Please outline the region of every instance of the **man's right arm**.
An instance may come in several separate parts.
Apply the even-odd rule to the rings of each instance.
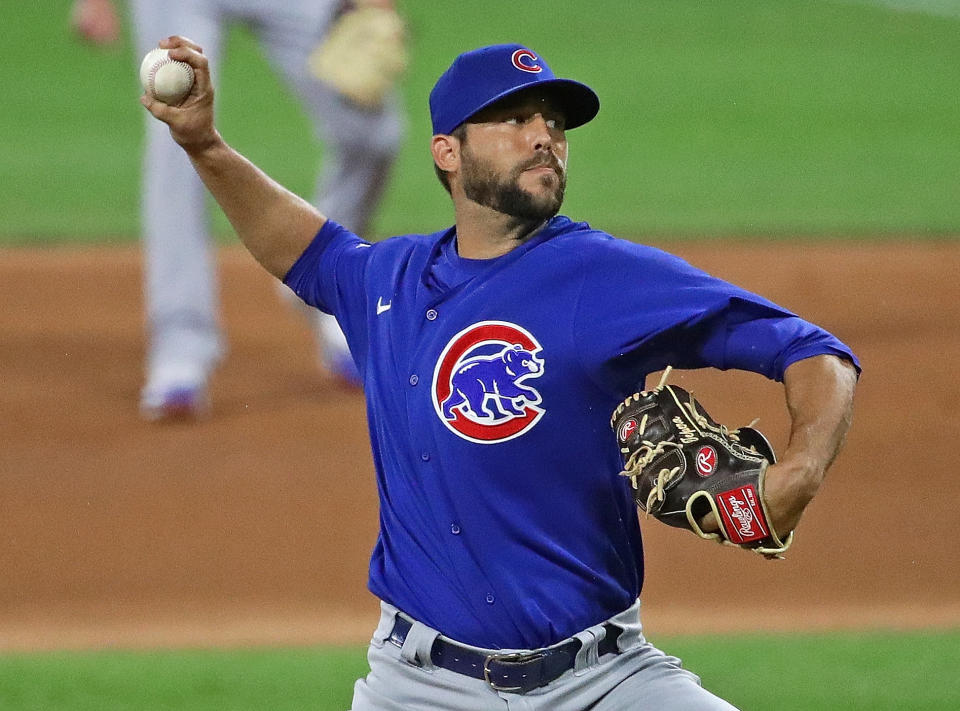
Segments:
[[[140,101],[154,117],[168,124],[173,139],[185,150],[199,176],[222,209],[243,243],[260,264],[276,277],[282,279],[310,243],[326,220],[313,206],[272,179],[227,144],[214,126],[213,93],[207,60],[200,47],[186,38],[176,36],[161,41],[159,46],[170,50],[171,58],[189,63],[195,71],[195,82],[189,95],[180,106],[170,106],[144,95]]]

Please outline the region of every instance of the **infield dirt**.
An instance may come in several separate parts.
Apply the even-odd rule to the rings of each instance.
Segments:
[[[341,388],[317,372],[311,335],[303,318],[279,300],[271,279],[237,246],[220,250],[224,319],[232,350],[213,382],[214,416],[199,424],[156,426],[139,421],[136,407],[142,372],[143,334],[139,251],[133,248],[0,250],[0,650],[26,649],[365,642],[377,618],[376,602],[365,589],[367,558],[376,534],[377,502],[361,394]],[[692,243],[670,248],[706,270],[757,291],[831,330],[852,346],[864,364],[853,427],[844,450],[798,530],[797,542],[785,561],[768,562],[740,551],[711,545],[652,521],[643,523],[647,561],[643,616],[649,635],[763,629],[960,626],[960,560],[955,541],[957,443],[960,439],[960,380],[952,367],[960,360],[960,241],[866,244]],[[718,420],[737,426],[757,417],[777,448],[784,448],[788,422],[780,385],[746,373],[682,372],[673,381],[697,392]]]

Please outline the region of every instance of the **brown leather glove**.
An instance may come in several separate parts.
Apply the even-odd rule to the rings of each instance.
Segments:
[[[631,395],[612,413],[611,424],[625,460],[623,475],[630,478],[638,506],[648,514],[669,525],[690,530],[702,538],[748,549],[769,558],[780,558],[792,543],[793,532],[783,538],[771,527],[764,500],[764,478],[768,465],[777,462],[772,447],[758,430],[748,427],[731,430],[713,420],[691,393],[679,387],[665,385],[671,369],[667,368],[657,388]],[[719,533],[706,532],[701,527],[702,519],[712,511],[719,525]]]

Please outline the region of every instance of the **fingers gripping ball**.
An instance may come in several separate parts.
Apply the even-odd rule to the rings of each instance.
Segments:
[[[793,532],[783,538],[771,527],[764,497],[765,474],[768,466],[777,462],[772,448],[762,433],[750,427],[731,429],[714,421],[692,394],[679,387],[667,385],[668,367],[656,389],[633,394],[616,408],[610,421],[625,461],[624,475],[630,479],[637,505],[648,514],[669,525],[693,531],[700,537],[748,549],[768,558],[780,557],[793,541]],[[703,531],[699,523],[712,511],[718,523],[719,533]]]
[[[188,63],[171,59],[168,50],[157,48],[147,53],[140,66],[140,81],[145,92],[150,96],[166,104],[176,106],[180,104],[188,95],[194,83],[194,70]]]

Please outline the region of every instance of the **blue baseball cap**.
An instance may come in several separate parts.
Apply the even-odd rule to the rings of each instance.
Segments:
[[[584,84],[568,79],[557,78],[544,60],[537,54],[524,46],[516,44],[503,44],[480,48],[459,55],[439,79],[430,93],[429,102],[434,134],[449,134],[477,112],[512,94],[535,86],[549,89],[565,116],[567,129],[575,128],[589,122],[599,112],[599,99],[594,91]]]

